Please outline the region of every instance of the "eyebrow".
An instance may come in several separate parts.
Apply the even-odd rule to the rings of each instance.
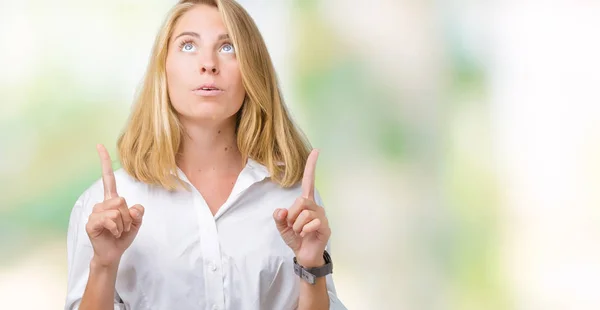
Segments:
[[[198,34],[199,33],[186,31],[181,33],[175,37],[175,40],[180,37],[186,35],[192,36],[197,38],[200,39],[200,35]],[[219,41],[229,39],[229,35],[227,34],[222,34],[218,36],[217,40]]]

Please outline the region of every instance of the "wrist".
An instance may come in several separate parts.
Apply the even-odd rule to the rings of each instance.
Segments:
[[[120,262],[120,260],[114,261],[107,261],[100,259],[96,256],[93,256],[90,263],[90,269],[91,271],[100,272],[109,272],[116,271]]]
[[[307,259],[303,259],[299,257],[296,254],[297,263],[303,267],[308,268],[314,268],[324,266],[326,262],[322,254],[319,258]]]

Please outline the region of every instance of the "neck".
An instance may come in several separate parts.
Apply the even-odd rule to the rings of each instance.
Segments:
[[[206,125],[182,121],[186,132],[183,137],[182,147],[177,160],[177,165],[188,177],[194,175],[218,175],[235,173],[239,173],[243,168],[242,158],[237,145],[235,130],[235,117],[222,123]]]

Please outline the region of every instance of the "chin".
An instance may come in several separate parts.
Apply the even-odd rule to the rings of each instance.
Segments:
[[[185,119],[191,120],[195,122],[221,122],[227,119],[228,117],[224,115],[217,113],[194,113],[192,114],[186,114],[182,115]]]
[[[196,109],[187,113],[180,113],[180,115],[186,119],[196,122],[200,122],[219,123],[223,122],[233,117],[234,117],[235,113],[227,113],[230,111],[225,111],[222,109],[208,109]]]
[[[225,103],[220,100],[205,100],[207,99],[199,101],[189,101],[182,105],[173,105],[173,106],[181,118],[195,122],[200,122],[221,123],[235,116],[241,106],[235,106]]]

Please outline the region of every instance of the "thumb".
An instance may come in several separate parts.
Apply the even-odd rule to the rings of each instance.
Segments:
[[[145,210],[143,206],[139,204],[137,204],[129,208],[129,213],[132,218],[132,224],[134,224],[138,228],[141,224],[144,213]]]
[[[273,214],[273,217],[277,226],[278,230],[281,232],[286,229],[288,228],[286,217],[287,218],[288,209],[276,209]]]

